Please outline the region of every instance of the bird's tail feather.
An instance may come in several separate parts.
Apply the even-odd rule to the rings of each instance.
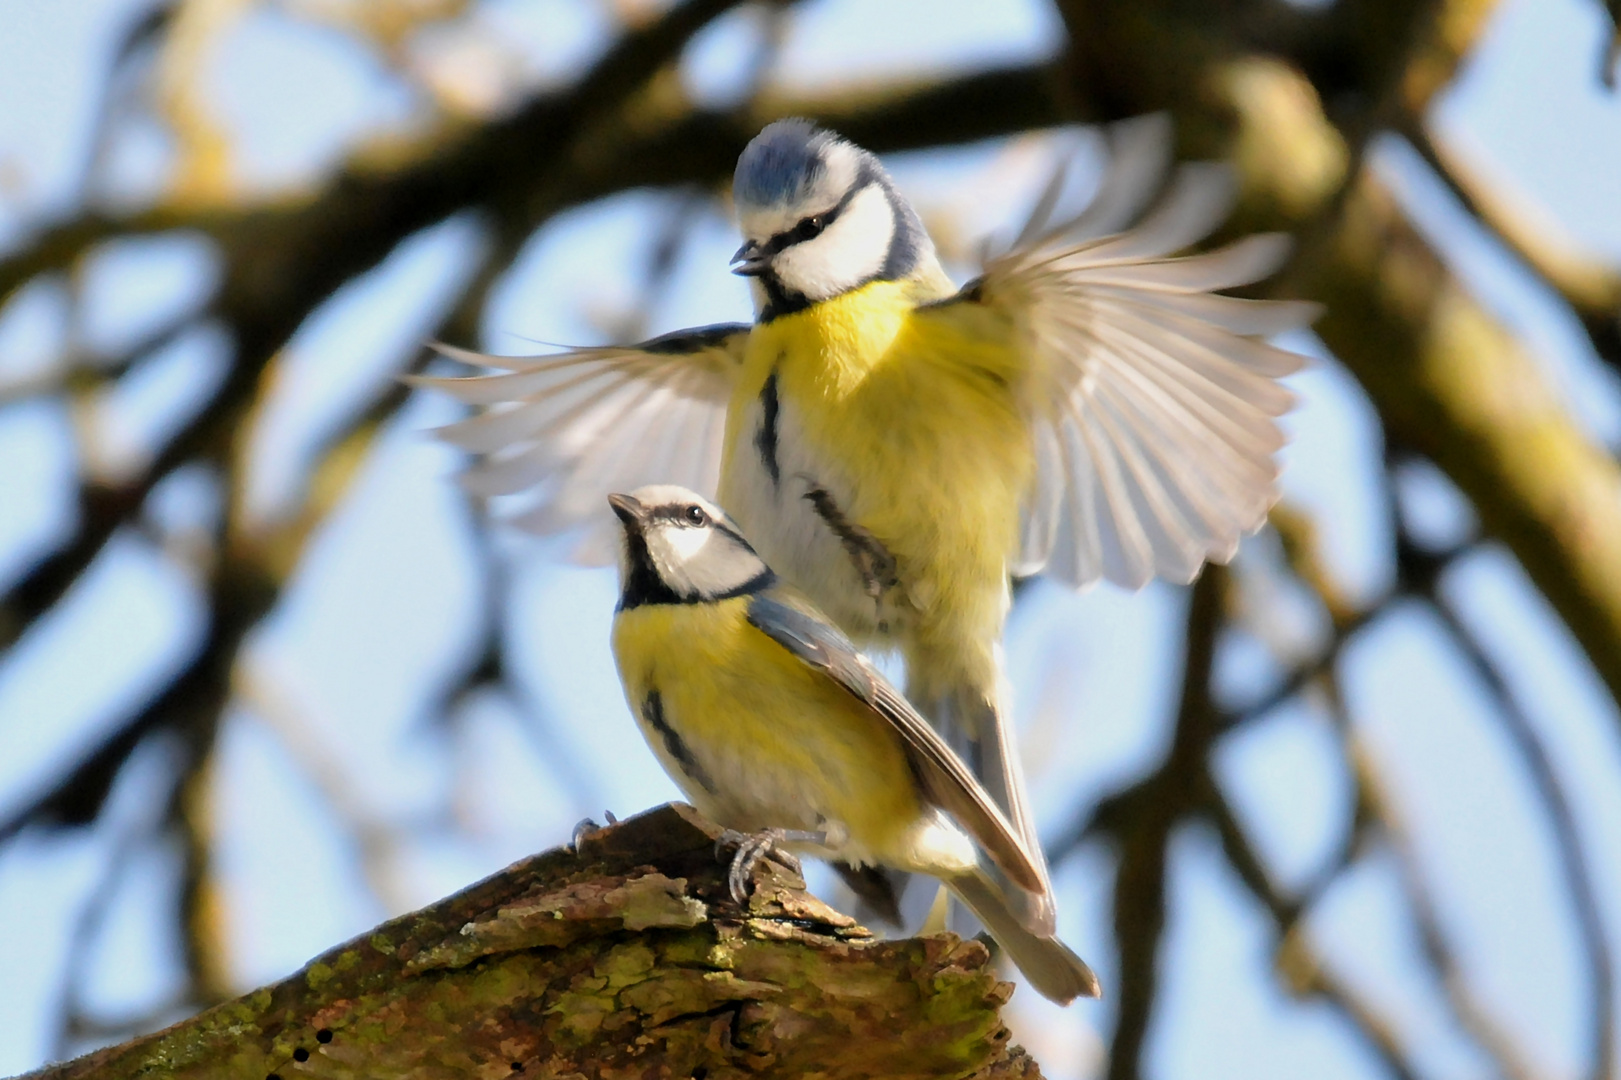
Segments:
[[[998,656],[996,684],[989,689],[960,680],[936,693],[922,692],[913,700],[964,760],[1013,827],[1041,878],[1042,888],[1038,893],[1020,889],[992,865],[987,868],[1001,893],[1008,899],[1003,906],[1016,913],[1024,927],[1035,933],[1052,933],[1055,915],[1049,872],[1027,796],[1022,767],[1014,740],[1006,689]]]
[[[901,908],[901,897],[905,889],[909,876],[906,872],[873,865],[856,866],[842,861],[835,861],[831,865],[857,902],[856,917],[864,921],[878,920],[898,929],[904,927],[905,921]]]
[[[1026,929],[1019,913],[1008,902],[1009,893],[986,870],[949,879],[946,883],[951,890],[975,915],[1033,988],[1049,1000],[1065,1004],[1077,997],[1098,997],[1101,991],[1098,979],[1089,966],[1055,936],[1036,934]]]

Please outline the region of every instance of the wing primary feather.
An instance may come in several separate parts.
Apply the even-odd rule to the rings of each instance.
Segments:
[[[1072,516],[1070,529],[1059,537],[1060,549],[1067,538],[1073,558],[1073,575],[1069,580],[1078,585],[1096,581],[1103,573],[1102,515],[1099,510],[1097,497],[1098,469],[1090,450],[1075,425],[1066,422],[1058,431],[1068,451],[1066,457]]]
[[[1308,301],[1253,299],[1208,293],[1178,293],[1105,285],[1089,286],[1096,296],[1145,308],[1157,314],[1174,316],[1179,322],[1198,324],[1237,335],[1267,337],[1308,326],[1322,311],[1321,305]]]
[[[1056,226],[1032,245],[1032,249],[1065,240],[1074,242],[1118,232],[1127,227],[1142,211],[1162,184],[1171,157],[1171,130],[1168,116],[1155,114],[1115,124],[1107,132],[1111,156],[1097,191],[1079,215]]]
[[[1121,363],[1118,369],[1127,377],[1149,379],[1213,432],[1250,457],[1267,458],[1283,445],[1284,438],[1269,414],[1237,396],[1217,382],[1202,378],[1157,346],[1139,337],[1109,328],[1100,328],[1099,337],[1105,347],[1116,357],[1128,357],[1136,363]]]
[[[1139,386],[1132,392],[1107,379],[1111,392],[1128,401],[1145,416],[1153,419],[1163,446],[1162,456],[1173,456],[1185,461],[1187,469],[1200,473],[1207,485],[1216,488],[1234,502],[1244,501],[1259,487],[1269,487],[1277,474],[1268,457],[1261,464],[1253,461],[1190,413],[1177,401],[1152,386]],[[1135,381],[1142,373],[1128,366],[1120,372],[1127,381]]]
[[[605,356],[587,352],[573,352],[550,357],[537,358],[534,364],[521,370],[509,370],[498,373],[467,376],[445,376],[415,375],[401,376],[409,384],[443,391],[468,404],[487,405],[522,399],[553,390],[558,383],[581,368],[603,371],[614,358],[612,354]]]
[[[1225,550],[1235,532],[1195,487],[1191,496],[1181,483],[1187,474],[1172,468],[1173,457],[1164,453],[1164,445],[1158,442],[1154,424],[1136,407],[1137,403],[1110,387],[1102,397],[1111,421],[1129,441],[1134,453],[1132,465],[1142,499],[1159,526],[1160,535],[1155,538],[1156,574],[1181,583],[1191,581],[1210,552]]]
[[[1192,417],[1174,399],[1139,388],[1133,393],[1112,380],[1107,383],[1108,391],[1118,410],[1123,401],[1144,424],[1154,429],[1155,452],[1167,471],[1197,478],[1182,486],[1217,493],[1228,509],[1217,515],[1237,530],[1250,531],[1259,526],[1272,499],[1277,473],[1269,455],[1253,457],[1225,442],[1207,426]]]
[[[628,462],[623,452],[613,452],[624,445],[623,432],[639,432],[638,440],[641,453],[659,459],[667,456],[669,409],[673,395],[668,386],[652,385],[634,406],[612,418],[613,429],[604,443],[594,447],[596,453],[581,457],[559,485],[554,496],[548,500],[552,516],[571,520],[607,514],[605,495],[617,477],[634,475],[634,457]]]
[[[1053,554],[1065,497],[1063,486],[1065,482],[1061,452],[1051,422],[1038,418],[1031,434],[1037,462],[1033,490],[1022,510],[1020,559],[1011,572],[1016,576],[1025,576],[1039,572]]]
[[[1116,256],[1109,247],[1118,242],[1123,246],[1130,234],[1116,240],[1106,240],[1092,248],[1070,253],[1075,264],[1061,269],[1068,286],[1112,285],[1173,292],[1207,292],[1250,284],[1271,275],[1285,262],[1293,242],[1281,232],[1252,235],[1210,252],[1147,260],[1130,255]]]
[[[544,445],[536,444],[509,456],[497,459],[484,459],[464,471],[458,478],[459,483],[471,493],[485,497],[492,497],[511,494],[525,490],[543,482],[556,467],[556,459]]]
[[[1128,419],[1119,414],[1111,389],[1104,384],[1093,398],[1095,407],[1090,414],[1111,445],[1124,470],[1122,493],[1127,512],[1144,539],[1151,572],[1182,580],[1199,565],[1201,552],[1187,534],[1174,505]]]
[[[1111,385],[1099,393],[1119,422],[1130,429],[1165,498],[1165,510],[1188,531],[1186,547],[1181,548],[1174,575],[1162,561],[1159,572],[1186,580],[1196,573],[1200,559],[1230,550],[1247,520],[1248,507],[1230,493],[1218,503],[1209,497],[1210,489],[1218,486],[1200,466],[1211,460],[1209,454],[1199,454],[1200,445],[1188,445],[1184,436],[1200,434],[1195,430],[1169,428],[1164,416],[1156,417],[1144,399],[1120,393]],[[1241,494],[1253,495],[1253,487]]]
[[[435,434],[441,439],[473,453],[491,453],[513,443],[535,437],[545,429],[563,427],[583,414],[607,395],[621,387],[635,384],[632,376],[614,371],[593,370],[582,373],[540,400],[516,399],[502,408],[495,408],[436,429]]]
[[[633,346],[596,346],[537,357],[498,357],[438,344],[441,354],[469,366],[498,369],[499,373],[457,378],[425,377],[411,380],[413,384],[438,389],[484,409],[479,414],[439,429],[438,436],[481,456],[462,478],[469,489],[488,496],[535,492],[534,504],[515,519],[519,525],[545,535],[588,526],[583,545],[599,548],[604,524],[612,526],[602,496],[657,480],[679,483],[711,496],[716,489],[725,409],[751,326],[730,324],[679,331]]]
[[[1272,418],[1286,412],[1294,405],[1295,395],[1275,379],[1255,371],[1250,361],[1266,364],[1279,362],[1271,355],[1274,351],[1287,358],[1292,354],[1219,332],[1203,334],[1175,331],[1150,318],[1146,318],[1127,306],[1116,306],[1111,303],[1105,310],[1107,316],[1098,320],[1112,332],[1137,341],[1154,350],[1166,363],[1178,366],[1186,371],[1188,378],[1211,384],[1230,397],[1236,407],[1248,408]]]
[[[1175,171],[1168,190],[1145,218],[1125,232],[1094,249],[1095,257],[1121,260],[1159,258],[1187,248],[1211,233],[1229,213],[1237,195],[1236,176],[1229,165],[1206,162],[1186,164]]]
[[[1306,360],[1300,355],[1259,340],[1230,333],[1221,328],[1176,312],[1160,312],[1152,306],[1132,301],[1124,302],[1109,300],[1108,304],[1119,304],[1119,309],[1140,326],[1150,328],[1154,334],[1163,338],[1174,336],[1199,347],[1193,354],[1218,357],[1223,368],[1231,365],[1276,386],[1276,380],[1301,370]]]
[[[1099,553],[1105,575],[1112,581],[1135,588],[1145,584],[1151,574],[1152,560],[1148,541],[1132,510],[1120,470],[1120,462],[1111,441],[1096,430],[1096,417],[1090,413],[1078,410],[1071,399],[1064,403],[1076,431],[1087,447],[1102,494],[1102,513],[1095,514],[1098,525]]]
[[[1020,232],[1011,245],[1012,250],[1022,248],[1034,241],[1046,227],[1061,195],[1068,172],[1067,161],[1061,158]]]

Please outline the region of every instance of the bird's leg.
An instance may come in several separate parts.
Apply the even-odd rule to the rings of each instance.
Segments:
[[[722,857],[726,849],[735,848],[728,873],[728,886],[731,897],[740,906],[746,906],[749,895],[749,882],[755,868],[762,858],[770,858],[797,874],[802,875],[802,868],[797,858],[780,846],[786,843],[804,843],[825,847],[829,838],[826,831],[793,830],[769,828],[753,834],[746,834],[728,829],[717,840],[715,846],[717,860]]]

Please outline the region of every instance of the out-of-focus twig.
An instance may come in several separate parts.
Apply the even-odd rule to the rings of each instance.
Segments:
[[[1167,853],[1171,835],[1178,823],[1195,813],[1207,795],[1206,758],[1216,731],[1214,710],[1209,697],[1210,673],[1228,576],[1219,568],[1209,568],[1192,590],[1188,612],[1182,693],[1172,745],[1163,763],[1151,775],[1105,802],[1094,819],[1119,850],[1119,862],[1114,891],[1114,928],[1119,951],[1120,975],[1118,1018],[1110,1052],[1109,1080],[1132,1080],[1140,1074],[1140,1061],[1158,985],[1158,956],[1165,919]],[[1054,852],[1056,862],[1065,852]]]
[[[1610,27],[1609,37],[1603,48],[1599,77],[1600,81],[1607,89],[1614,90],[1616,85],[1617,67],[1621,62],[1621,0],[1603,0],[1603,5]]]
[[[1312,953],[1298,925],[1317,898],[1327,891],[1357,852],[1375,839],[1386,842],[1396,854],[1403,889],[1429,964],[1460,1027],[1494,1063],[1499,1074],[1511,1080],[1536,1080],[1536,1071],[1481,1004],[1449,942],[1405,830],[1373,760],[1354,729],[1336,669],[1326,662],[1311,683],[1336,732],[1356,793],[1355,810],[1347,837],[1331,860],[1299,896],[1288,896],[1276,887],[1217,788],[1211,811],[1230,862],[1253,894],[1270,910],[1282,937],[1278,966],[1296,992],[1320,997],[1345,1015],[1397,1075],[1414,1074],[1389,1023],[1334,977]],[[1385,490],[1398,541],[1397,580],[1391,594],[1377,604],[1378,611],[1403,598],[1433,601],[1444,571],[1476,544],[1472,539],[1443,552],[1422,551],[1406,540],[1390,474],[1397,460],[1387,449]],[[1323,573],[1312,530],[1292,528],[1293,538],[1283,546],[1292,569],[1314,590],[1333,588]],[[1502,679],[1480,655],[1488,686]],[[1555,790],[1552,802],[1564,804],[1551,770],[1542,779]],[[1601,1021],[1594,1026],[1607,1042],[1610,1029]],[[1597,963],[1607,971],[1608,953],[1602,947]],[[1596,1051],[1595,1060],[1606,1069],[1608,1060]],[[1535,743],[1535,733],[1525,721],[1525,732]],[[1354,625],[1354,618],[1342,618],[1340,625]],[[1578,864],[1582,858],[1579,845],[1573,851]],[[1576,840],[1573,830],[1564,843]]]
[[[1495,235],[1532,271],[1560,296],[1583,325],[1599,358],[1621,372],[1621,269],[1579,251],[1565,238],[1563,228],[1521,193],[1510,194],[1501,189],[1501,183],[1435,136],[1430,123],[1409,117],[1401,133],[1465,209]]]
[[[1328,698],[1329,714],[1340,737],[1356,787],[1359,814],[1366,817],[1395,856],[1403,892],[1423,946],[1423,954],[1462,1029],[1493,1062],[1505,1080],[1537,1080],[1538,1075],[1522,1051],[1514,1045],[1481,1002],[1448,939],[1439,912],[1426,883],[1406,827],[1373,758],[1355,730],[1338,682],[1332,685]]]
[[[1279,966],[1286,976],[1291,989],[1297,996],[1315,998],[1328,1004],[1345,1019],[1375,1053],[1391,1074],[1401,1080],[1418,1080],[1420,1074],[1388,1021],[1318,959],[1300,934],[1287,937],[1280,949]]]
[[[91,1023],[84,1001],[84,989],[91,962],[119,890],[125,883],[127,872],[142,844],[151,841],[157,822],[139,822],[135,828],[125,827],[109,840],[110,852],[101,868],[96,883],[84,899],[72,923],[67,955],[63,961],[60,1018],[55,1036],[52,1057],[59,1060],[70,1055],[77,1040],[88,1034]],[[134,1024],[123,1024],[121,1030],[133,1033]]]
[[[1499,669],[1458,614],[1443,588],[1432,593],[1433,608],[1477,680],[1493,698],[1494,712],[1516,752],[1552,830],[1554,850],[1565,889],[1575,916],[1575,925],[1591,980],[1589,1080],[1611,1080],[1615,1070],[1615,982],[1614,961],[1593,875],[1570,801],[1540,735]]]
[[[370,892],[385,912],[394,913],[408,909],[410,899],[405,889],[400,865],[410,823],[394,823],[373,812],[353,790],[353,784],[342,763],[332,757],[320,742],[306,716],[256,663],[238,664],[234,694],[274,734],[305,775],[311,779],[346,833],[353,838],[357,861]]]
[[[1359,839],[1360,828],[1353,828],[1353,838],[1342,849],[1336,863],[1318,878],[1314,888],[1299,896],[1287,896],[1272,880],[1262,861],[1249,842],[1224,796],[1214,787],[1206,812],[1217,828],[1225,855],[1253,896],[1267,908],[1277,927],[1279,942],[1275,965],[1294,996],[1320,999],[1341,1016],[1395,1076],[1404,1080],[1415,1080],[1420,1074],[1388,1020],[1380,1015],[1376,1007],[1335,976],[1315,953],[1297,924],[1317,898],[1347,865]]]
[[[206,305],[191,308],[154,329],[132,344],[112,355],[81,357],[70,353],[48,368],[30,377],[0,384],[0,407],[21,401],[53,394],[84,390],[117,379],[138,363],[174,343],[209,317],[210,311]]]

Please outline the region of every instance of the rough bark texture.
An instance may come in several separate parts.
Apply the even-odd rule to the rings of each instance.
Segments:
[[[1038,1069],[1020,1048],[1010,1046],[998,1011],[1013,989],[991,971],[985,946],[950,935],[884,942],[803,891],[803,881],[767,859],[760,862],[747,912],[730,901],[714,846],[720,831],[685,805],[672,804],[587,835],[577,851],[561,848],[529,858],[444,901],[394,920],[319,957],[288,979],[213,1008],[166,1030],[29,1075],[40,1080],[153,1077],[267,1080],[301,1077],[361,1078],[646,1077],[975,1077],[1040,1079]]]

